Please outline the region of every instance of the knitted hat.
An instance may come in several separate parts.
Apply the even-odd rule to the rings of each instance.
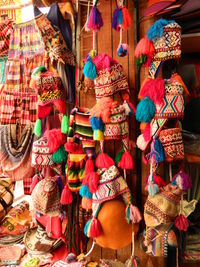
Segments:
[[[60,214],[61,205],[60,204],[60,195],[58,186],[54,178],[45,178],[38,183],[33,190],[31,197],[32,197],[32,202],[34,210],[38,213],[44,215],[49,214],[47,215],[52,215],[56,216],[56,215]]]
[[[183,118],[184,112],[184,100],[183,96],[184,90],[187,94],[188,91],[180,76],[176,73],[172,75],[170,79],[166,80],[160,78],[147,80],[142,87],[139,94],[139,98],[144,98],[139,103],[136,110],[136,118],[138,121],[147,123],[142,135],[139,136],[137,140],[137,145],[141,150],[145,150],[150,141],[153,136],[158,136],[160,132],[169,119],[174,118],[178,120],[179,119]]]
[[[157,226],[161,224],[166,224],[174,221],[175,218],[179,213],[180,206],[179,205],[182,191],[180,189],[179,194],[176,194],[169,190],[169,186],[171,185],[168,185],[163,188],[160,188],[160,192],[158,193],[153,196],[148,195],[148,197],[144,206],[144,217],[145,223],[147,227],[152,227]]]
[[[53,152],[50,152],[48,145],[48,141],[47,137],[41,137],[40,139],[34,142],[33,141],[32,156],[32,166],[37,167],[42,167],[51,166],[55,165],[55,164],[52,159]]]
[[[34,130],[36,135],[40,137],[41,131],[41,119],[43,119],[48,116],[53,108],[54,107],[61,113],[64,115],[63,118],[61,129],[63,133],[67,133],[68,129],[67,125],[64,130],[63,124],[66,119],[67,119],[65,114],[66,110],[66,106],[64,89],[62,83],[60,76],[56,73],[51,72],[47,70],[46,70],[44,66],[42,66],[37,68],[33,71],[32,76],[31,86],[35,88],[38,92],[38,120],[36,121],[35,130]]]
[[[99,169],[98,172],[100,176],[98,187],[96,192],[92,194],[92,212],[93,218],[86,223],[84,231],[88,237],[98,237],[101,233],[101,226],[97,218],[100,209],[102,204],[107,201],[114,199],[121,195],[123,200],[126,205],[126,217],[128,222],[133,221],[135,224],[141,220],[141,216],[137,208],[132,205],[132,199],[131,194],[126,182],[120,174],[116,166],[112,165],[109,169],[103,170]],[[81,196],[84,197],[87,195],[86,192],[88,189],[87,185],[83,185],[80,191]]]
[[[96,100],[97,99],[99,99],[103,97],[110,96],[118,92],[122,92],[122,95],[127,94],[129,94],[129,86],[123,69],[121,65],[115,60],[106,54],[101,54],[94,57],[92,61],[95,66],[96,70],[95,87]]]
[[[150,27],[145,37],[141,39],[136,48],[135,53],[136,58],[139,65],[144,63],[146,66],[150,66],[149,71],[149,75],[152,77],[156,77],[161,63],[164,61],[172,59],[179,59],[181,56],[181,28],[176,22],[172,20],[168,21],[164,19],[159,19]]]

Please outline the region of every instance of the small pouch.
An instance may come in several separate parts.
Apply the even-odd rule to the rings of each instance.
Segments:
[[[181,130],[178,128],[169,128],[171,129],[166,129],[161,131],[159,137],[165,151],[165,160],[168,162],[170,162],[178,160],[183,160],[184,158],[184,150],[182,137]]]

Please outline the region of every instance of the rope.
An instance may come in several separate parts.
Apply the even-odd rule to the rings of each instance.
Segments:
[[[85,258],[89,256],[93,250],[96,242],[95,243],[94,239],[91,247],[89,251],[85,256]]]

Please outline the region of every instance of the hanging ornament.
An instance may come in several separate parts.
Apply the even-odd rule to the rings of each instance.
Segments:
[[[117,55],[120,57],[123,57],[127,55],[129,51],[129,48],[127,43],[123,43],[123,30],[126,31],[129,26],[130,26],[131,22],[130,14],[125,6],[125,1],[123,0],[117,0],[116,3],[117,6],[113,14],[112,21],[112,26],[116,31],[120,32],[120,39],[117,51]]]

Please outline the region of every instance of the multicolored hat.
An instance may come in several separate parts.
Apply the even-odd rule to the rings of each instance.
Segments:
[[[167,60],[174,59],[179,59],[181,56],[181,28],[175,21],[171,20],[168,21],[164,19],[159,19],[150,27],[148,31],[146,36],[140,40],[135,50],[135,55],[137,59],[137,64],[140,65],[145,64],[145,66],[149,66],[149,73],[150,77],[154,78],[157,76],[159,68],[162,62]]]
[[[103,97],[110,96],[114,95],[115,93],[120,92],[122,93],[122,96],[129,95],[129,87],[127,79],[122,66],[115,60],[106,54],[101,54],[94,57],[92,61],[95,66],[96,70],[95,87],[96,100],[97,99],[99,99]]]
[[[53,154],[54,153],[50,152],[48,144],[48,140],[47,137],[42,137],[38,140],[33,142],[32,155],[32,166],[37,167],[42,167],[51,166],[55,165],[55,164],[52,158]]]
[[[146,123],[146,125],[142,132],[142,135],[139,136],[137,140],[137,145],[141,150],[145,150],[152,138],[159,135],[160,132],[166,124],[168,120],[173,119],[182,119],[184,115],[184,103],[183,92],[188,93],[188,91],[180,76],[175,72],[170,79],[166,80],[160,78],[152,79],[148,79],[143,85],[141,89],[139,94],[139,98],[142,98],[137,107],[136,112],[136,119],[141,122]]]
[[[129,223],[131,220],[134,224],[141,220],[141,216],[139,210],[131,204],[132,202],[132,197],[130,191],[126,182],[119,172],[116,166],[114,165],[109,168],[105,170],[99,168],[97,172],[100,176],[97,191],[92,194],[90,193],[87,185],[84,185],[81,187],[80,194],[83,197],[88,197],[89,194],[91,194],[92,201],[92,212],[93,218],[86,223],[84,231],[88,237],[98,237],[101,233],[101,226],[97,218],[102,204],[107,201],[114,199],[121,195],[123,200],[126,205],[126,217]]]
[[[49,71],[43,66],[37,68],[33,71],[32,76],[31,86],[35,88],[38,92],[38,120],[36,121],[35,130],[34,130],[36,135],[40,137],[41,131],[41,119],[43,119],[49,115],[53,108],[54,107],[61,113],[64,115],[62,120],[66,120],[66,107],[65,94],[61,79],[58,73],[54,73]],[[61,129],[63,133],[67,133],[68,128],[66,131],[62,129],[62,126]]]
[[[32,199],[33,209],[38,213],[44,215],[50,215],[50,214],[55,216],[59,214],[60,214],[61,205],[60,204],[60,197],[59,188],[54,178],[44,178],[44,179],[37,183],[37,184],[33,190],[32,195],[31,194]]]

